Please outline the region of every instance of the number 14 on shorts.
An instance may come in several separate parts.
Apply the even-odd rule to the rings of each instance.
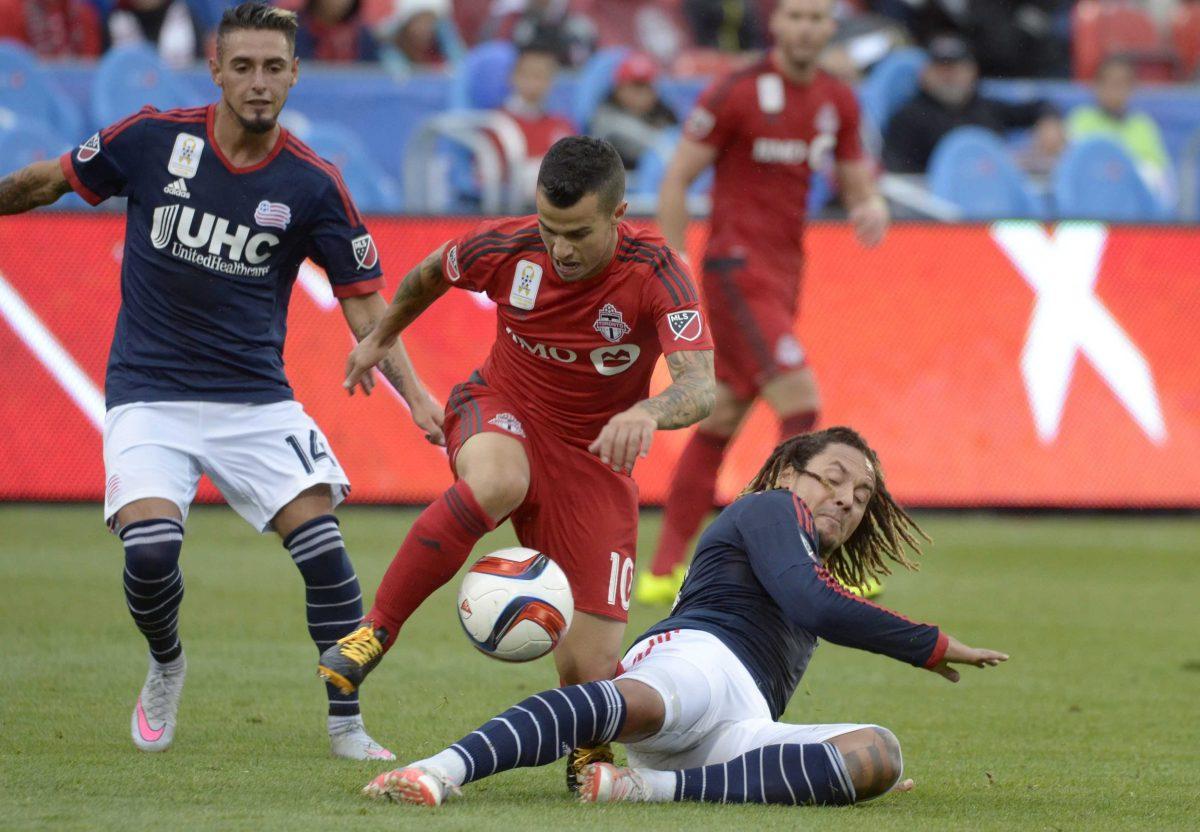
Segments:
[[[322,438],[316,430],[309,430],[308,448],[306,452],[300,440],[293,434],[286,437],[285,441],[294,451],[307,474],[312,474],[315,470],[315,462],[322,460],[330,461],[331,456],[324,443]]]

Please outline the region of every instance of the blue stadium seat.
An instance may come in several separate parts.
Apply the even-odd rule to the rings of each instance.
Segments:
[[[34,53],[15,41],[0,39],[0,107],[10,111],[23,121],[29,119],[43,124],[73,140],[82,140],[83,122],[77,107],[38,63]]]
[[[467,53],[456,69],[450,92],[450,108],[455,109],[493,109],[502,105],[509,94],[510,88],[509,78],[517,58],[517,48],[509,41],[488,41],[477,46]]]
[[[1013,217],[1040,218],[1044,213],[1037,199],[1032,193],[1023,175],[1015,165],[1003,140],[992,132],[980,127],[960,127],[947,134],[938,144],[931,158],[927,173],[927,185],[933,194],[958,206],[966,219],[989,219]]]
[[[639,159],[637,167],[628,177],[628,189],[631,194],[642,196],[653,196],[657,194],[676,147],[681,137],[681,129],[677,127],[665,131],[662,137],[655,146],[646,150]],[[713,178],[712,168],[708,168],[698,176],[689,189],[689,194],[696,195],[707,193],[711,190]]]
[[[1134,162],[1120,145],[1108,138],[1093,138],[1071,144],[1056,167],[1053,177],[1053,190],[1057,215],[1061,218],[1081,218],[1111,221],[1151,221],[1169,219],[1169,213],[1155,197],[1137,172]]]
[[[56,158],[74,146],[72,142],[42,123],[30,121],[20,124],[10,129],[0,129],[0,177],[32,163]],[[55,207],[70,209],[83,209],[87,203],[71,192],[58,201]]]
[[[369,155],[361,139],[350,129],[340,124],[331,122],[309,122],[296,134],[321,157],[333,163],[340,171],[357,207],[363,212],[376,213],[394,213],[402,210],[402,200],[398,186]]]
[[[140,44],[112,49],[99,62],[92,90],[92,103],[94,119],[102,125],[109,125],[137,111],[149,103],[160,110],[203,105],[205,101],[188,82],[165,65],[153,48]]]
[[[860,87],[859,96],[864,113],[879,131],[883,131],[892,115],[916,94],[920,74],[928,59],[921,49],[909,48],[893,52],[877,64]]]
[[[576,125],[586,128],[599,104],[608,96],[612,88],[615,73],[620,64],[630,50],[625,47],[611,47],[597,51],[579,71],[572,105],[571,116]]]

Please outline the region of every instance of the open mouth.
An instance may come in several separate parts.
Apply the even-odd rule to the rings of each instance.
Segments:
[[[565,264],[555,260],[555,268],[561,276],[573,276],[581,271],[583,264],[577,263]]]

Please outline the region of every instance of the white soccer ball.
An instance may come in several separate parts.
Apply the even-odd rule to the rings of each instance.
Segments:
[[[574,605],[569,583],[562,569],[544,554],[530,548],[515,547],[496,551],[478,560],[464,578],[458,596],[458,614],[465,633],[475,647],[492,658],[513,662],[531,661],[549,653],[567,632],[573,617]]]

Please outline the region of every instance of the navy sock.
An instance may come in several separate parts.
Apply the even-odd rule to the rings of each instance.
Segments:
[[[124,589],[128,608],[136,624],[149,644],[151,655],[160,663],[172,662],[183,652],[178,632],[178,615],[184,592],[184,586],[179,561],[184,531],[182,524],[174,519],[156,519],[132,522],[124,526],[119,533],[125,548]]]
[[[308,630],[319,653],[356,628],[363,617],[362,592],[352,564],[347,553],[336,517],[324,514],[294,529],[283,542],[305,581]],[[354,716],[360,712],[357,692],[343,695],[334,685],[326,684],[330,716]]]
[[[676,772],[675,801],[691,800],[722,803],[729,802],[799,805],[843,805],[855,802],[856,797],[853,785],[840,752],[829,742],[810,744],[794,744],[772,745],[757,749],[724,763],[695,768]]]
[[[461,757],[467,769],[466,783],[514,768],[545,765],[564,756],[575,748],[606,743],[616,738],[622,729],[626,714],[626,701],[611,681],[598,681],[547,691],[530,697],[510,708],[452,745],[451,749]]]

